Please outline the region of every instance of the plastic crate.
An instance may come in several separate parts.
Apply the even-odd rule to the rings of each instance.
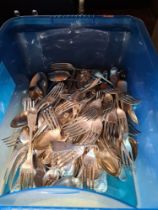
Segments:
[[[141,99],[141,103],[138,107],[136,111],[140,121],[140,128],[142,132],[138,137],[139,147],[138,157],[136,163],[136,174],[133,178],[130,171],[128,178],[123,182],[111,176],[107,177],[108,189],[106,193],[95,193],[91,191],[67,188],[42,188],[4,195],[0,199],[0,206],[45,206],[59,208],[72,208],[84,207],[88,208],[137,207],[158,207],[158,163],[157,159],[158,149],[157,141],[158,137],[158,100],[157,93],[158,85],[157,81],[158,77],[158,58],[145,27],[143,22],[133,17],[125,16],[114,16],[109,17],[97,16],[29,16],[25,17],[19,17],[11,19],[2,26],[0,32],[0,71],[4,72],[0,76],[1,92],[0,103],[6,108],[0,111],[1,122],[0,127],[0,139],[12,134],[12,130],[9,126],[10,120],[19,110],[20,99],[24,96],[31,77],[35,72],[48,70],[51,63],[60,62],[69,62],[78,67],[93,68],[109,68],[113,66],[117,66],[127,71],[129,87],[129,91],[136,97]],[[12,150],[8,148],[0,141],[0,163],[2,170],[0,172],[0,189],[2,194],[8,194],[7,186],[3,186],[5,169]],[[58,198],[63,201],[59,207]],[[95,206],[95,200],[97,201]]]

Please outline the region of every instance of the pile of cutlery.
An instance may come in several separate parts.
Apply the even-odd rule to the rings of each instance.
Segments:
[[[12,192],[17,187],[21,189],[43,186],[51,186],[55,185],[66,186],[71,186],[81,188],[85,187],[99,191],[99,184],[103,184],[103,176],[107,174],[120,178],[122,171],[127,167],[133,170],[134,164],[137,154],[137,145],[136,136],[140,132],[135,128],[135,124],[138,124],[138,120],[134,110],[136,106],[141,102],[127,93],[128,89],[127,78],[125,72],[115,67],[109,70],[89,69],[82,69],[75,67],[69,63],[53,63],[49,71],[45,73],[43,72],[36,73],[31,79],[26,96],[22,101],[22,110],[11,122],[11,127],[15,128],[14,134],[2,140],[9,147],[14,147],[5,175],[5,182]],[[106,191],[107,188],[105,179],[105,187],[100,191]]]

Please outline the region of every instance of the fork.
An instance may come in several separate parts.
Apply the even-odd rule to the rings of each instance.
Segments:
[[[83,156],[82,161],[81,171],[82,173],[82,179],[83,187],[86,182],[86,186],[91,189],[94,189],[94,185],[95,175],[97,171],[98,173],[98,166],[96,158],[94,151],[94,149],[91,149],[87,154]],[[80,176],[80,173],[79,174]]]
[[[26,159],[22,165],[21,164],[20,173],[20,185],[21,189],[30,188],[28,187],[33,187],[35,171],[33,165],[33,158],[32,160],[33,152],[32,144],[33,132],[34,132],[37,119],[37,116],[38,110],[36,109],[34,101],[33,101],[29,98],[26,99],[26,104],[28,104],[27,108],[28,112],[27,118],[28,122],[29,131],[30,137],[28,145],[28,151]]]
[[[83,115],[81,116],[76,119],[72,120],[70,123],[66,123],[63,127],[63,131],[68,134],[70,138],[76,137],[80,135],[84,134],[91,129],[92,120],[92,116],[93,117],[95,113],[88,113],[90,114],[89,116]]]
[[[74,102],[70,101],[66,100],[68,101],[64,101],[63,103],[56,107],[55,112],[59,114],[59,115],[69,110],[74,108],[75,104]]]
[[[21,146],[16,148],[13,152],[11,156],[10,161],[8,163],[5,175],[4,178],[6,184],[7,182],[11,191],[14,186],[14,183],[15,177],[20,166],[22,164],[26,157],[27,153],[27,145],[21,147]]]
[[[81,112],[81,115],[70,122],[64,125],[63,127],[63,131],[66,133],[68,133],[70,138],[72,137],[76,137],[80,135],[84,134],[92,129],[92,127],[95,128],[94,124],[95,120],[99,119],[102,113],[101,112],[101,101],[102,100],[98,99],[96,100],[95,100]]]
[[[116,96],[116,112],[118,120],[119,126],[121,128],[122,132],[124,132],[128,133],[128,126],[127,117],[125,112],[122,108],[123,104],[122,106],[122,102],[121,101],[119,106],[119,99],[117,94]]]
[[[19,143],[20,141],[19,142],[18,137],[20,133],[20,131],[17,131],[13,133],[14,134],[10,136],[3,139],[2,140],[8,147],[12,147],[16,145],[15,144]],[[35,102],[33,101],[32,100],[30,97],[26,97],[22,100],[23,110],[24,112],[28,112],[32,107],[35,107]]]
[[[59,97],[64,87],[64,83],[62,82],[60,82],[56,84],[49,92],[46,96],[42,98],[42,100],[37,103],[36,106],[41,109],[41,107],[42,105],[44,109],[45,106],[45,108],[49,106],[50,105],[54,104],[55,102],[57,102],[55,103],[59,102]],[[55,106],[57,105],[56,103],[55,105]]]
[[[109,93],[105,93],[105,95],[103,97],[103,113],[105,114],[111,111],[113,107],[114,102],[113,99],[112,95]]]
[[[127,94],[120,94],[119,98],[120,98],[121,101],[130,105],[135,105],[140,103],[140,100],[139,99],[135,99],[135,98]]]
[[[83,135],[85,136],[80,140],[79,144],[81,145],[82,144],[86,145],[91,144],[93,144],[91,145],[95,144],[102,132],[103,125],[102,122],[102,118],[100,115],[97,119],[93,120],[91,126],[91,130],[87,132],[87,135]]]
[[[33,166],[32,155],[32,148],[30,145],[26,160],[25,161],[21,166],[20,171],[20,185],[21,189],[29,188],[31,187],[32,189],[34,182],[34,180],[35,170]]]
[[[100,90],[96,92],[96,99],[102,98],[102,91]]]
[[[105,112],[103,123],[103,137],[104,141],[106,141],[114,143],[118,137],[119,133],[119,125],[117,116],[116,111],[116,110],[113,106],[113,108],[110,112],[106,113]]]
[[[115,94],[115,101],[114,106],[111,112],[108,113],[105,118],[104,123],[103,137],[104,141],[106,138],[109,142],[112,138],[114,143],[118,137],[119,137],[120,133],[124,133],[124,132],[128,133],[128,126],[126,114],[123,109],[121,109],[119,105],[119,101],[118,94]]]
[[[61,133],[61,128],[57,117],[52,106],[49,106],[48,108],[44,110],[42,114],[47,126],[48,126],[51,131],[52,129],[53,134],[52,132],[52,140],[55,139],[59,141],[66,141],[66,140],[68,137],[67,133],[66,135],[64,134],[63,136]]]
[[[12,147],[19,143],[20,141],[19,142],[18,138],[20,134],[20,130],[14,132],[13,133],[11,136],[6,137],[2,139],[1,139],[4,144],[8,147]]]
[[[126,166],[132,167],[134,163],[134,160],[132,148],[130,143],[129,140],[128,134],[123,134],[123,137],[121,143],[121,156],[122,164]]]
[[[129,133],[130,136],[134,136],[140,134],[138,133],[142,133],[136,128],[135,127],[132,123],[130,119],[128,119]]]
[[[91,131],[88,132],[82,136],[82,138],[77,141],[76,141],[77,140],[76,139],[72,141],[75,141],[77,142],[74,143],[77,143],[79,145],[86,145],[93,144],[91,145],[95,144],[100,135],[101,131],[99,134],[95,132]]]
[[[84,151],[84,147],[82,146],[76,146],[76,147],[71,150],[73,151],[65,150],[64,152],[64,150],[61,152],[62,151],[54,152],[53,160],[52,158],[53,164],[54,164],[58,166],[58,168],[61,168],[71,163],[80,157],[81,157]]]
[[[49,125],[49,128],[53,130],[56,129],[60,130],[61,132],[61,129],[57,118],[54,110],[52,107],[53,106],[49,106],[48,108],[44,110],[42,114],[45,121],[47,125],[48,127]]]
[[[55,112],[57,113],[57,115],[65,114],[64,113],[70,110],[72,110],[72,118],[75,119],[73,118],[77,117],[78,113],[82,110],[84,106],[86,106],[89,101],[93,99],[91,98],[87,99],[85,99],[81,101],[80,101],[76,99],[71,100],[67,100],[65,101],[55,108]]]

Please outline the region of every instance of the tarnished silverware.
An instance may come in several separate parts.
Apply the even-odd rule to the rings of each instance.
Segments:
[[[36,171],[36,173],[34,177],[34,182],[36,187],[40,187],[43,186],[43,178],[46,172],[46,170],[44,164],[43,165],[40,159],[39,159],[37,154],[35,154],[33,160],[34,168]]]
[[[55,71],[48,73],[48,79],[51,81],[55,82],[59,82],[67,80],[70,76],[70,73],[66,71],[63,71],[59,70],[61,71]]]
[[[5,179],[5,184],[7,184],[8,183],[10,190],[13,190],[15,178],[16,175],[18,170],[25,159],[26,157],[28,148],[27,145],[25,146],[21,146],[15,149],[10,158],[10,161],[8,163],[7,168],[4,179]]]
[[[46,95],[47,87],[48,87],[48,83],[46,75],[42,72],[39,72],[35,74],[32,79],[29,86],[29,96],[32,97],[30,98],[34,100],[44,97]]]
[[[137,142],[134,137],[140,133],[135,126],[139,123],[133,105],[137,105],[140,101],[127,94],[128,86],[125,73],[114,67],[110,71],[106,70],[78,68],[69,63],[55,63],[51,65],[51,70],[46,74],[42,72],[36,73],[31,80],[28,91],[28,95],[22,101],[23,108],[22,112],[13,119],[11,123],[12,127],[18,128],[15,134],[2,140],[8,147],[14,146],[13,153],[5,175],[5,184],[9,185],[10,190],[14,190],[16,183],[19,183],[21,189],[43,186],[51,186],[55,185],[60,186],[87,187],[96,191],[105,192],[108,186],[106,177],[108,173],[113,176],[120,177],[122,171],[126,168],[131,170],[134,177],[134,161],[137,155]]]
[[[58,166],[58,168],[61,168],[67,165],[72,163],[74,161],[80,157],[81,157],[84,152],[84,147],[82,146],[78,147],[80,146],[76,147],[71,150],[64,150],[61,152],[62,151],[55,152],[57,151],[53,152],[53,155],[52,164]]]
[[[103,139],[106,141],[114,143],[118,137],[120,132],[120,129],[117,116],[116,110],[114,107],[111,111],[106,114],[105,114],[103,122],[104,123],[103,126]]]
[[[115,151],[106,144],[104,144],[106,143],[102,141],[104,140],[100,140],[96,142],[98,143],[97,144],[99,149],[95,152],[98,163],[101,167],[104,170],[109,174],[110,174],[114,176],[119,176],[119,175],[121,171],[121,162],[118,155],[115,152]]]
[[[53,185],[59,180],[60,176],[60,170],[57,168],[51,168],[51,169],[47,171],[43,178],[43,186],[52,186]]]
[[[18,141],[19,136],[21,132],[20,130],[13,132],[13,134],[11,136],[1,139],[4,144],[8,147],[12,147],[15,146]]]
[[[51,64],[51,70],[55,71],[58,70],[73,71],[77,70],[76,69],[72,64],[68,63],[55,63]]]
[[[131,120],[128,119],[129,132],[129,136],[135,136],[141,133],[140,132],[136,127],[135,127],[131,121]]]
[[[50,144],[54,141],[64,141],[68,138],[65,136],[65,138],[62,136],[61,135],[58,131],[59,130],[55,129],[53,130],[47,130],[43,132],[35,138],[34,137],[33,145],[34,149],[41,150],[48,148]]]
[[[94,189],[94,182],[95,178],[97,178],[99,174],[100,171],[98,165],[94,150],[95,149],[91,149],[88,153],[83,156],[82,163],[81,171],[82,175],[82,179],[83,187],[85,183],[87,187],[91,189]]]
[[[101,108],[101,103],[100,99],[98,99],[94,101],[86,108],[86,106],[83,112],[82,111],[80,116],[73,120],[69,123],[65,125],[64,124],[63,131],[69,135],[69,137],[73,137],[81,135],[87,133],[87,132],[92,130],[93,133],[93,131],[95,132],[96,130],[96,133],[101,132],[102,128]]]
[[[133,158],[135,161],[138,153],[138,144],[136,140],[130,137],[129,136],[129,141],[131,145],[132,148]]]
[[[16,128],[22,127],[27,125],[27,111],[25,111],[20,114],[16,116],[15,117],[11,122],[10,125],[11,127]]]
[[[135,98],[127,94],[123,94],[119,96],[120,100],[124,102],[125,103],[132,105],[136,105],[140,103],[140,100],[139,99],[135,99]]]
[[[28,98],[27,97],[26,101],[29,102],[29,107],[30,105],[27,116],[29,131],[29,138],[28,147],[28,151],[26,159],[23,163],[20,168],[20,185],[21,189],[32,187],[33,187],[34,181],[35,170],[33,164],[33,152],[32,143],[33,133],[35,130],[35,126],[37,121],[37,117],[38,111],[35,107],[35,103]]]

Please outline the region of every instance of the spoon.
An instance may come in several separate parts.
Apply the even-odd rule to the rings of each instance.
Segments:
[[[41,72],[39,72],[37,73],[33,76],[29,86],[29,95],[32,99],[36,99],[42,97],[46,95],[46,93],[48,85],[48,81],[46,76],[45,73]]]
[[[65,81],[66,80],[71,76],[69,72],[65,71],[63,71],[59,70],[61,71],[55,71],[48,73],[48,79],[51,81],[56,82]]]
[[[14,117],[10,124],[11,127],[14,128],[22,127],[27,125],[27,111],[25,111],[20,114]]]

